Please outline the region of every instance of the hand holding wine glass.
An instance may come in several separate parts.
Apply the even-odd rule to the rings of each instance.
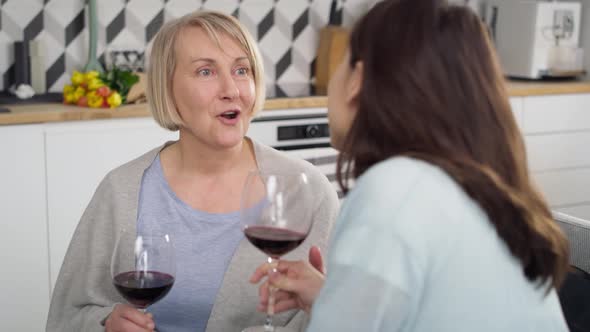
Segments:
[[[253,245],[268,255],[268,266],[275,267],[278,259],[299,246],[306,239],[312,224],[312,214],[309,207],[314,206],[312,199],[313,195],[310,180],[306,173],[276,173],[250,172],[243,190],[241,205],[241,218],[245,235]],[[271,286],[269,290],[267,317],[264,327],[257,327],[244,330],[248,332],[253,331],[275,331],[271,318],[274,313],[274,290]]]
[[[175,280],[175,266],[174,249],[169,235],[152,232],[148,234],[140,234],[136,236],[123,230],[118,239],[112,256],[111,267],[111,274],[115,288],[131,305],[136,311],[130,311],[128,305],[116,305],[106,325],[116,326],[133,325],[150,330],[152,320],[149,314],[145,314],[147,307],[163,298],[171,289]]]
[[[301,309],[309,313],[314,302],[324,282],[324,273],[323,259],[320,253],[319,248],[314,246],[310,249],[309,256],[309,262],[301,261],[287,261],[283,260],[279,261],[276,268],[277,272],[269,274],[271,267],[267,264],[260,265],[253,274],[250,280],[251,283],[257,283],[268,275],[269,277],[267,281],[260,285],[259,290],[260,303],[258,309],[266,312],[269,298],[269,284],[276,288],[274,308],[275,313],[296,309]]]
[[[127,304],[116,304],[105,322],[105,332],[116,332],[139,331],[144,331],[149,332],[153,331],[155,327],[155,323],[151,314],[149,313],[143,313],[132,306]]]

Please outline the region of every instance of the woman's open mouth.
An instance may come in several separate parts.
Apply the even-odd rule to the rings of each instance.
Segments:
[[[239,112],[237,111],[229,111],[221,114],[220,116],[227,119],[234,119],[238,116]]]
[[[228,125],[235,125],[239,120],[240,115],[240,111],[236,110],[231,110],[233,111],[228,111],[221,113],[223,114],[218,115],[218,117],[223,124]]]

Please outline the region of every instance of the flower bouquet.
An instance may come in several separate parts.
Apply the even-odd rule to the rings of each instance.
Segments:
[[[102,74],[97,71],[90,71],[83,73],[78,71],[74,71],[71,78],[71,84],[65,85],[63,89],[63,100],[64,104],[70,104],[84,107],[101,108],[114,108],[124,103],[131,87],[138,82],[139,77],[130,71],[125,71],[115,68]]]

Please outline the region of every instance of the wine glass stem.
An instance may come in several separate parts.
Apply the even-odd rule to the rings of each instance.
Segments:
[[[269,296],[267,310],[267,314],[264,329],[265,332],[274,332],[274,327],[272,323],[272,319],[274,314],[275,294],[277,288],[273,286],[269,285]],[[268,262],[271,266],[271,269],[269,271],[269,275],[277,271],[278,260],[274,260],[272,257],[268,257]]]

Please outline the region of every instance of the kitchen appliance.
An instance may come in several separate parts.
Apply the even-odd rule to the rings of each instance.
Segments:
[[[584,74],[583,65],[583,50],[579,47],[581,18],[581,2],[567,2],[524,0],[493,0],[488,3],[485,13],[485,20],[490,28],[503,69],[506,76],[518,78],[537,79],[548,77],[574,77]]]
[[[248,136],[259,142],[283,151],[294,157],[306,160],[315,165],[328,179],[332,184],[337,192],[339,197],[343,196],[336,182],[335,172],[338,152],[330,146],[327,112],[327,108],[305,108],[303,109],[279,110],[266,110],[260,113],[251,123],[248,132]]]

